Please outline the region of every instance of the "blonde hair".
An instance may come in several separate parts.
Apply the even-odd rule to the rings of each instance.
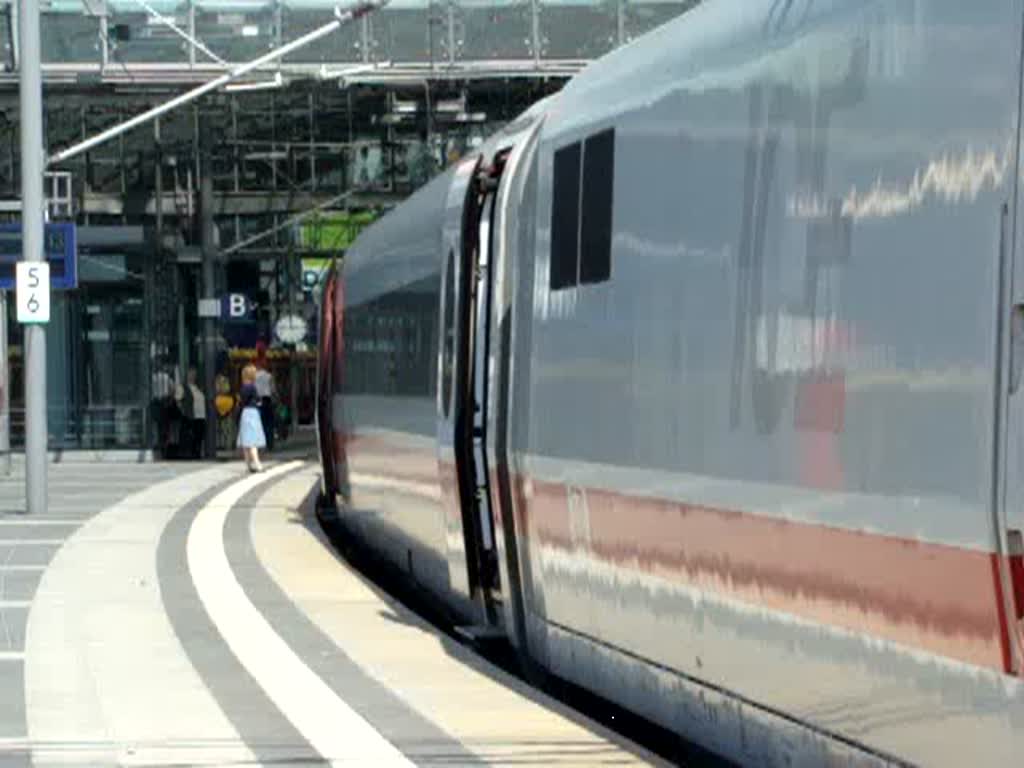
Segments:
[[[257,371],[256,367],[252,364],[246,364],[241,371],[241,379],[243,384],[250,384],[255,382]]]

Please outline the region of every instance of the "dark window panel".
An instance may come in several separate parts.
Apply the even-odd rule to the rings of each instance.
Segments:
[[[579,223],[581,146],[579,141],[558,150],[554,153],[553,172],[553,190],[549,284],[552,291],[571,286],[576,283],[579,246]]]
[[[579,283],[595,283],[609,280],[611,275],[611,258],[614,162],[614,129],[608,129],[586,139],[584,150],[580,261]]]

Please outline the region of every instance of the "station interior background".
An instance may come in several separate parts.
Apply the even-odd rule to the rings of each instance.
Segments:
[[[164,370],[180,382],[189,366],[203,362],[198,310],[203,256],[213,259],[217,295],[243,294],[252,310],[241,320],[219,322],[219,365],[237,389],[237,371],[261,340],[268,346],[279,393],[295,425],[312,421],[318,278],[363,227],[539,98],[555,91],[589,61],[691,8],[695,0],[391,0],[390,5],[226,88],[48,170],[45,178],[49,220],[76,222],[80,275],[77,289],[54,294],[47,338],[50,448],[131,449],[153,446],[155,431],[150,407],[155,375]],[[51,153],[97,133],[331,21],[335,3],[321,0],[42,0],[45,145]],[[0,224],[20,219],[17,0],[0,0]],[[9,300],[11,444],[23,441],[22,337]],[[307,330],[304,339],[281,341],[274,330],[285,315],[304,318]],[[213,188],[206,211],[213,223],[212,243],[203,244],[203,184]],[[402,318],[377,318],[382,351]],[[172,24],[202,44],[204,51],[171,28]]]

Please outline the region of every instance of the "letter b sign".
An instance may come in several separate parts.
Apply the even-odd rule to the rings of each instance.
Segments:
[[[245,296],[240,294],[229,294],[229,316],[232,318],[241,318],[245,316],[247,311],[247,301]]]
[[[233,293],[222,296],[221,313],[221,317],[226,321],[243,321],[249,318],[250,312],[250,305],[247,297],[243,294],[237,294]]]

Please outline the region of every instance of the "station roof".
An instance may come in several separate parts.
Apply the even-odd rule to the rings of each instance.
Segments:
[[[333,65],[386,63],[390,67],[426,66],[465,70],[471,78],[475,71],[546,76],[552,64],[575,69],[688,9],[696,0],[393,0],[386,7],[370,15],[363,24],[351,24],[282,60],[280,69],[312,71]],[[220,60],[238,64],[255,58],[329,21],[338,2],[329,0],[44,0],[42,4],[42,38],[44,73],[50,79],[80,75],[123,76],[127,74],[149,81],[181,81],[187,74],[224,66],[190,43],[170,24],[195,37]],[[0,0],[0,55],[6,60],[8,72],[0,80],[10,80],[15,44],[11,34],[12,0]]]

